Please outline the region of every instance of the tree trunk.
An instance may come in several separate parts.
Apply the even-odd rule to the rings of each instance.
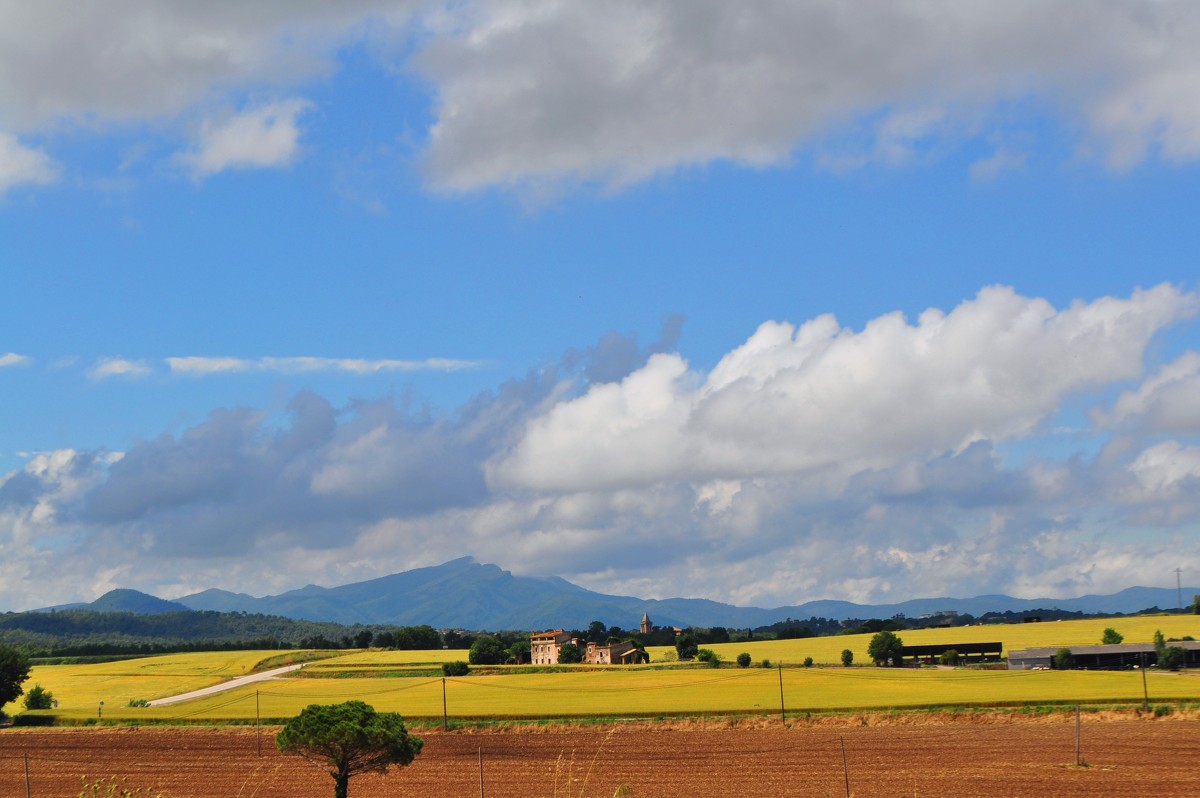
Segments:
[[[347,798],[348,794],[348,786],[350,775],[348,772],[341,771],[332,774],[335,780],[335,789],[334,798]]]

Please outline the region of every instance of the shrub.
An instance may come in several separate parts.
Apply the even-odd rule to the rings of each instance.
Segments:
[[[739,668],[748,668],[752,661],[751,655],[747,652],[742,652],[737,656],[736,661]]]
[[[1186,649],[1176,646],[1169,646],[1164,649],[1158,663],[1160,668],[1164,668],[1171,671],[1177,671],[1186,664]]]
[[[810,656],[804,659],[803,664],[804,668],[809,668],[813,667],[814,662],[813,658]]]
[[[1124,639],[1123,635],[1118,632],[1115,628],[1109,627],[1104,629],[1102,639],[1102,644],[1109,645],[1114,645],[1122,643]]]
[[[764,658],[759,665],[763,668],[767,668],[768,669],[772,667],[772,663],[769,658]]]
[[[957,665],[959,661],[960,657],[959,653],[954,649],[943,651],[939,656],[939,662],[943,665]]]
[[[701,648],[697,650],[696,658],[698,661],[708,663],[714,667],[718,667],[720,664],[720,658],[715,651],[705,648]]]
[[[450,677],[459,677],[468,675],[470,671],[469,663],[460,660],[459,661],[447,662],[442,664],[442,669],[445,676]]]
[[[853,652],[849,649],[844,649],[841,653],[841,661],[843,666],[848,667],[852,665],[854,657]]]
[[[1075,664],[1073,655],[1070,649],[1065,647],[1059,649],[1055,654],[1053,658],[1053,664],[1056,669],[1065,670],[1073,669]]]
[[[54,701],[52,693],[42,688],[40,684],[35,684],[26,694],[23,703],[26,710],[46,710],[52,708]]]

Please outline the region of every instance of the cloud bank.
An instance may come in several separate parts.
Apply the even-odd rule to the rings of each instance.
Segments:
[[[173,596],[212,586],[263,594],[314,582],[332,585],[470,555],[525,573],[555,573],[607,591],[655,596],[686,595],[770,606],[823,598],[881,601],[931,594],[1079,595],[1153,581],[1177,566],[1195,567],[1200,504],[1200,423],[1191,408],[1200,354],[1190,350],[1159,364],[1157,334],[1197,315],[1197,295],[1163,285],[1059,308],[1004,287],[988,287],[949,311],[930,309],[914,319],[888,313],[855,331],[828,315],[796,323],[767,321],[709,371],[697,371],[675,347],[677,319],[649,346],[615,333],[443,414],[413,413],[389,399],[364,399],[339,407],[307,390],[294,395],[284,422],[255,407],[219,408],[183,433],[152,436],[119,453],[62,450],[38,455],[0,481],[0,605],[16,609],[94,596],[121,585]],[[1063,413],[1089,420],[1063,433]]]
[[[1185,0],[1156,2],[997,0],[969,3],[944,0],[731,3],[715,0],[592,3],[498,2],[247,2],[192,9],[183,3],[124,1],[95,6],[0,1],[0,188],[49,182],[60,172],[53,151],[19,144],[16,136],[51,134],[66,127],[173,136],[192,175],[202,177],[231,168],[274,168],[291,164],[303,154],[304,125],[320,124],[311,89],[337,72],[345,52],[364,49],[382,70],[414,78],[433,106],[421,153],[431,187],[456,192],[597,184],[615,189],[673,170],[727,161],[755,168],[782,166],[802,158],[835,169],[918,163],[969,142],[985,150],[968,171],[982,181],[1031,162],[1024,143],[1050,118],[1078,156],[1123,171],[1151,158],[1174,164],[1200,158],[1200,114],[1193,100],[1200,88],[1200,9]]]

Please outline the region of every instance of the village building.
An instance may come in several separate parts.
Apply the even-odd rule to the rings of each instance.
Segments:
[[[561,629],[557,629],[544,632],[533,632],[531,636],[530,657],[532,664],[557,664],[559,660],[559,652],[562,646],[568,642],[574,642],[570,634]]]
[[[610,641],[603,644],[590,641],[586,642],[574,637],[562,629],[555,629],[542,632],[531,632],[530,653],[530,660],[533,665],[558,664],[562,646],[570,642],[579,648],[585,664],[609,665],[614,664],[636,664],[647,660],[645,653],[629,641]],[[641,633],[648,633],[653,629],[648,613],[644,613],[640,626]]]
[[[588,664],[637,664],[643,655],[631,642],[626,641],[622,642],[613,642],[603,645],[588,641],[583,661]]]

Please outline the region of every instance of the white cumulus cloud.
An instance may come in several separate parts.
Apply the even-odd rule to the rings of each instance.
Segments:
[[[584,396],[559,404],[529,423],[519,443],[489,466],[493,484],[549,490],[589,490],[668,481],[698,481],[796,473],[831,466],[848,472],[891,465],[911,456],[957,450],[977,440],[1002,440],[1028,435],[1073,393],[1140,376],[1145,348],[1157,330],[1196,311],[1197,298],[1166,284],[1122,298],[1104,298],[1058,310],[1044,300],[1021,297],[1009,288],[987,288],[949,313],[928,309],[913,325],[896,313],[875,319],[859,332],[842,328],[830,315],[799,325],[768,321],[705,376],[690,370],[679,354],[660,354],[620,382],[593,386]]]
[[[251,372],[292,373],[337,372],[359,375],[366,375],[387,372],[440,371],[456,371],[475,368],[483,364],[479,361],[445,358],[429,358],[421,360],[316,357],[310,356],[249,358],[193,356],[167,357],[166,362],[173,373],[194,376]]]
[[[437,86],[437,120],[431,132],[429,171],[433,184],[455,190],[561,181],[594,181],[619,186],[676,168],[725,160],[756,166],[788,163],[801,148],[835,146],[820,159],[833,164],[908,163],[916,154],[999,126],[1003,105],[1028,101],[1084,133],[1079,145],[1116,168],[1127,167],[1156,152],[1169,161],[1191,161],[1200,155],[1200,113],[1192,99],[1200,88],[1200,8],[1189,2],[1119,2],[1008,0],[966,3],[937,0],[838,2],[663,0],[658,2],[536,3],[514,0],[461,6],[419,56],[418,66]],[[857,153],[840,139],[848,132],[863,144]],[[1001,166],[999,161],[979,165],[977,172]]]
[[[99,359],[92,367],[87,370],[87,375],[94,380],[99,380],[114,377],[142,377],[152,373],[152,368],[144,361],[113,357]]]
[[[196,149],[180,156],[181,162],[188,166],[195,177],[202,178],[230,169],[267,168],[291,165],[301,150],[298,116],[312,108],[312,104],[305,100],[294,98],[248,109],[224,119],[205,123],[200,132]]]
[[[1200,352],[1188,351],[1172,362],[1165,365],[1135,389],[1122,392],[1110,412],[1098,410],[1092,415],[1098,423],[1111,427],[1140,427],[1156,432],[1179,435],[1200,434]]]
[[[43,151],[23,146],[14,136],[0,132],[0,197],[13,187],[22,184],[44,185],[56,181],[60,169],[52,158]]]

